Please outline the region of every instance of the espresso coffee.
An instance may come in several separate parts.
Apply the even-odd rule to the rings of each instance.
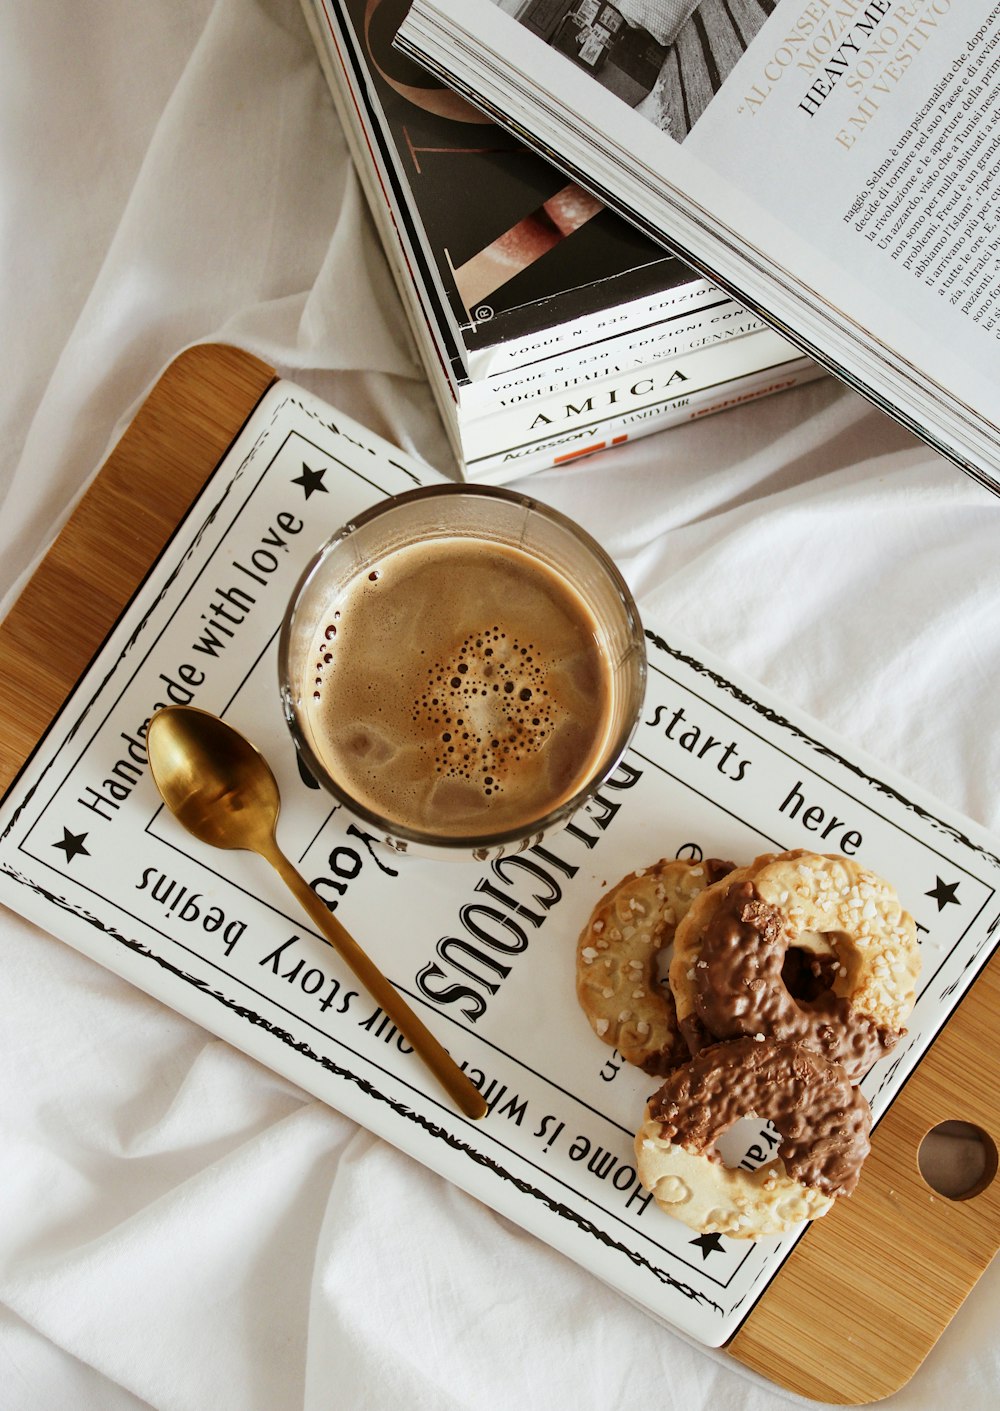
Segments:
[[[522,550],[482,538],[453,535],[395,548],[359,572],[331,601],[315,633],[301,695],[304,724],[317,759],[348,796],[395,827],[452,838],[487,837],[532,826],[586,785],[607,747],[612,726],[614,677],[593,612],[570,582]]]

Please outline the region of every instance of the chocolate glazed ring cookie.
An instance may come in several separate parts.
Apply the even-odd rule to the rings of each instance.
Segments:
[[[914,923],[887,882],[848,858],[795,851],[762,857],[701,894],[678,929],[670,974],[680,1028],[693,1053],[711,1041],[748,1035],[800,1041],[841,1065],[856,1079],[897,1043],[914,1002],[920,959]],[[781,974],[790,947],[813,952],[823,983],[814,997],[793,998]]]
[[[703,889],[732,870],[732,864],[712,859],[698,864],[666,860],[627,876],[600,899],[578,941],[576,977],[578,999],[596,1035],[619,1051],[624,1059],[652,1074],[663,1074],[690,1057],[687,1046],[679,1033],[672,995],[659,984],[657,964],[661,952],[672,943],[676,926]]]
[[[669,1077],[649,1103],[635,1142],[638,1176],[663,1210],[696,1230],[750,1239],[779,1234],[799,1222],[825,1215],[837,1198],[853,1192],[869,1147],[871,1116],[869,1104],[841,1067],[830,1063],[814,1051],[793,1043],[745,1038],[711,1046]],[[782,1138],[775,1159],[753,1172],[725,1166],[714,1146],[717,1139],[742,1116],[771,1120]]]

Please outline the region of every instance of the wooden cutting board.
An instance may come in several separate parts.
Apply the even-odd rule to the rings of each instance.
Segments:
[[[995,1031],[1000,1010],[1000,955],[994,957],[933,1044],[878,1127],[858,1192],[805,1234],[727,1348],[733,1357],[784,1387],[817,1400],[846,1404],[866,1403],[888,1395],[912,1376],[1000,1245],[1000,1181],[996,1180],[1000,1122],[1000,1048]],[[243,424],[276,376],[270,367],[238,349],[208,344],[184,352],[163,374],[0,628],[0,789],[6,791]],[[917,1152],[927,1131],[949,1120],[961,1120],[979,1128],[988,1160],[980,1188],[955,1201],[935,1193],[920,1176]],[[39,659],[37,643],[71,603],[75,626],[57,659]],[[113,559],[105,553],[108,542],[117,543]]]

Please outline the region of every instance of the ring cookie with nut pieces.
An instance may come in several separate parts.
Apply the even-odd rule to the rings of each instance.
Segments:
[[[680,1029],[693,1053],[713,1041],[751,1035],[801,1042],[841,1065],[856,1079],[897,1044],[914,1003],[921,961],[914,922],[887,881],[848,858],[797,850],[760,857],[702,893],[678,927],[669,975]],[[782,974],[790,951],[807,952],[818,983],[813,994],[793,997]]]
[[[731,863],[711,859],[700,863],[664,860],[627,876],[600,898],[577,944],[576,984],[579,1001],[596,1035],[619,1052],[624,1059],[654,1075],[664,1074],[691,1056],[678,1030],[673,998],[659,980],[658,961],[661,953],[672,943],[677,924],[703,889],[733,869]]]
[[[750,1239],[780,1234],[797,1224],[826,1214],[837,1198],[852,1194],[869,1148],[871,1113],[866,1099],[841,1068],[801,1044],[744,1038],[714,1045],[671,1074],[650,1101],[635,1140],[637,1171],[641,1182],[663,1210],[697,1231]],[[754,1171],[724,1165],[714,1142],[742,1116],[772,1121],[781,1138],[775,1158]]]

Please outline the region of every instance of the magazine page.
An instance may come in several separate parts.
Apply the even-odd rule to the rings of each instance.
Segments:
[[[584,0],[417,0],[399,35],[403,45],[551,149],[557,159],[641,223],[658,231],[746,302],[787,326],[829,364],[984,479],[996,476],[1000,237],[994,230],[998,200],[996,114],[1000,96],[1000,27],[987,0],[838,0],[746,0],[737,7],[717,0],[623,0],[615,6]]]

